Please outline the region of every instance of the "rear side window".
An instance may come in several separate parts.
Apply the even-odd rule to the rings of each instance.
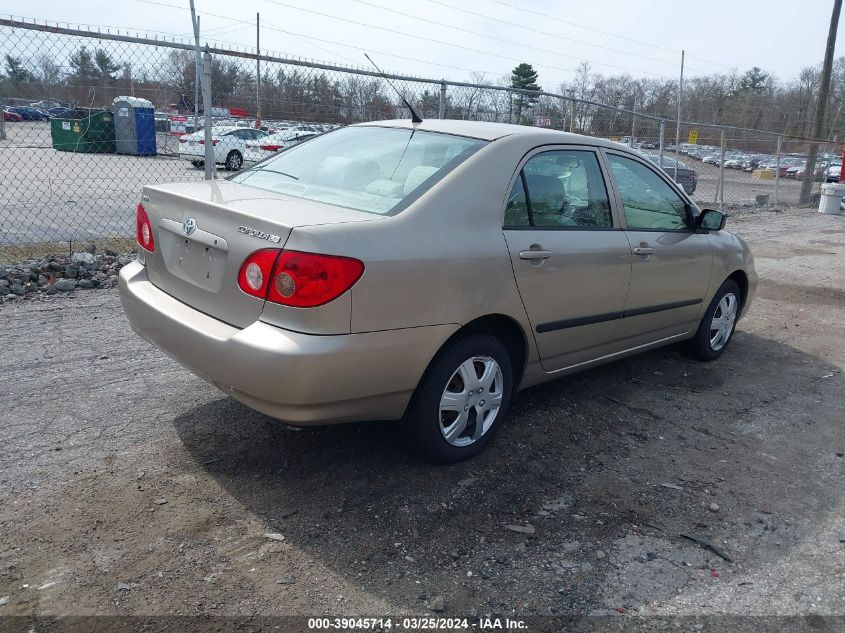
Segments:
[[[384,215],[398,213],[462,162],[485,145],[487,141],[451,135],[398,128],[349,127],[315,137],[307,143],[297,145],[233,177],[232,181],[308,199]]]
[[[607,191],[601,172],[596,154],[592,151],[576,150],[557,150],[537,154],[527,161],[513,187],[506,207],[505,227],[572,228],[613,228]]]
[[[608,159],[618,186],[624,209],[628,229],[653,230],[689,230],[689,219],[685,201],[653,170],[640,162],[624,157],[608,153]]]

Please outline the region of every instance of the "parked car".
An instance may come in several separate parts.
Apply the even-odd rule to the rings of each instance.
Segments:
[[[313,138],[225,180],[145,186],[136,213],[139,259],[120,270],[120,301],[134,330],[208,381],[254,409],[299,426],[368,419],[400,419],[410,444],[431,460],[456,461],[480,452],[506,417],[512,394],[519,389],[648,349],[685,340],[692,355],[705,360],[717,359],[730,343],[737,320],[748,310],[758,284],[752,256],[744,241],[724,230],[724,214],[699,208],[649,160],[623,146],[599,139],[532,127],[472,121],[434,120],[416,124],[404,120],[357,124]]]
[[[72,109],[74,107],[71,103],[54,99],[42,99],[44,100],[28,104],[32,107],[43,111],[47,111],[56,108]]]
[[[673,157],[664,155],[663,160],[663,170],[681,186],[688,195],[692,195],[695,191],[697,187],[697,173],[681,161],[677,161],[677,177],[675,177],[675,169],[676,161]],[[654,164],[659,166],[660,162],[659,154],[649,153],[643,153]]]
[[[268,134],[261,130],[231,126],[216,126],[211,129],[216,163],[224,165],[225,170],[236,171],[241,169],[247,149],[246,145],[248,141],[265,138]],[[195,168],[203,165],[205,157],[205,131],[201,130],[194,133],[181,136],[179,140],[179,156],[191,162]]]
[[[71,107],[57,106],[49,109],[47,112],[51,117],[59,117],[74,109]]]
[[[11,106],[6,108],[6,110],[21,116],[23,121],[49,121],[50,117],[49,113],[43,111],[29,106]]]
[[[841,168],[841,164],[834,164],[827,168],[825,176],[825,181],[829,183],[833,182],[840,183]]]
[[[268,135],[259,140],[247,141],[246,145],[245,160],[248,162],[254,162],[262,160],[278,152],[316,136],[316,132],[303,130],[299,128],[292,128],[279,132]]]
[[[23,120],[23,118],[20,114],[4,109],[3,112],[3,120],[6,122],[19,122]]]

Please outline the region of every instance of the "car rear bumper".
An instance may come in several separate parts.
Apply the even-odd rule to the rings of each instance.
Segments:
[[[199,376],[253,409],[296,425],[313,425],[371,419],[388,420],[398,419],[403,415],[414,389],[433,355],[457,329],[458,325],[443,325],[376,332],[328,336],[312,335],[289,331],[258,321],[241,330],[197,311],[159,289],[148,280],[145,267],[136,261],[120,270],[119,286],[121,302],[133,330]]]

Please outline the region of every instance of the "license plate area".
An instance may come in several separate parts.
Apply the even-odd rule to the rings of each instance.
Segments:
[[[221,288],[226,267],[228,246],[225,240],[206,232],[197,230],[190,236],[181,235],[181,224],[168,220],[162,220],[159,225],[163,230],[159,232],[162,256],[166,267],[170,274],[191,284],[210,292],[218,292]]]

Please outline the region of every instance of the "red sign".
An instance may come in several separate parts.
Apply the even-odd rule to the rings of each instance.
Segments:
[[[169,117],[171,122],[186,122],[188,119],[188,117],[184,115],[172,115]]]
[[[229,108],[229,112],[231,116],[236,117],[248,117],[248,111],[243,108]]]

